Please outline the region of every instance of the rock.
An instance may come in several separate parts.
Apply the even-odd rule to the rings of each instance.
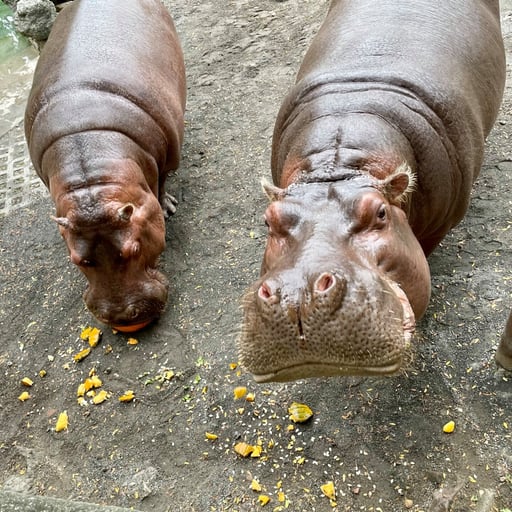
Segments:
[[[4,3],[10,7],[13,11],[16,9],[17,0],[3,0],[3,4]]]
[[[16,6],[19,2],[21,0],[2,0],[2,2],[10,7],[14,11],[16,10]],[[64,3],[68,3],[72,1],[73,0],[52,0],[52,1],[56,6],[61,5]]]
[[[478,512],[491,512],[495,510],[494,505],[494,499],[497,492],[493,489],[481,489],[478,494],[478,500],[477,505],[475,510]]]
[[[14,20],[17,29],[20,33],[37,41],[43,41],[47,39],[56,16],[56,9],[54,4],[49,0],[20,0],[17,4]]]
[[[137,499],[142,500],[153,494],[159,485],[160,480],[158,471],[154,466],[150,466],[136,473],[130,477],[123,483],[122,488],[126,495],[133,497],[137,495]]]

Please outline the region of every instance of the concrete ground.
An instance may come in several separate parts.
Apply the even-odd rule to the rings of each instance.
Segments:
[[[168,188],[179,198],[178,213],[167,223],[167,247],[160,266],[172,284],[167,310],[157,324],[137,335],[138,345],[97,323],[80,299],[86,282],[68,260],[66,250],[50,217],[54,210],[49,197],[30,167],[20,122],[0,136],[0,485],[0,510],[114,511],[113,506],[142,511],[259,511],[263,494],[271,500],[262,510],[326,511],[334,508],[320,487],[332,480],[336,490],[336,511],[510,512],[512,506],[512,376],[495,367],[493,356],[512,301],[512,199],[512,91],[510,79],[496,126],[489,138],[484,164],[466,218],[430,257],[433,291],[430,307],[418,326],[416,358],[408,374],[388,379],[315,379],[259,386],[236,365],[241,296],[259,272],[266,233],[261,217],[266,205],[258,181],[268,177],[272,128],[279,105],[327,8],[327,0],[250,1],[166,0],[183,43],[188,79],[187,123],[181,166]],[[94,370],[111,396],[102,404],[77,405],[76,388]],[[79,333],[88,324],[103,329],[101,342],[86,359],[76,364],[72,356],[85,347]],[[313,419],[302,425],[291,424],[287,410],[292,401],[307,403],[315,413]],[[512,0],[502,2],[502,26],[509,60],[512,53]],[[262,456],[242,458],[233,449],[241,441],[262,447]],[[253,402],[233,400],[233,388],[243,385],[256,394]],[[33,380],[28,401],[18,401],[24,376]],[[56,418],[67,410],[69,429],[55,433]],[[131,403],[120,403],[116,398],[130,388],[137,398]],[[449,419],[456,422],[455,432],[446,435],[441,428]]]

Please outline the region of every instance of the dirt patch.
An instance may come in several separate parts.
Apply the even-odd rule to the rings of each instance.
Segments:
[[[258,184],[261,177],[269,177],[270,143],[275,116],[307,46],[323,18],[328,2],[315,0],[261,1],[231,0],[221,3],[192,0],[185,2],[167,1],[182,39],[187,66],[188,91],[186,138],[180,171],[170,184],[180,201],[178,212],[167,224],[167,246],[161,266],[173,286],[167,310],[158,324],[137,336],[139,344],[129,345],[128,337],[105,329],[100,344],[78,364],[72,357],[87,345],[79,336],[83,326],[98,325],[81,302],[84,280],[68,261],[64,245],[48,216],[54,210],[47,196],[35,196],[32,205],[0,219],[0,421],[2,425],[0,479],[4,489],[156,511],[256,510],[260,493],[272,498],[264,510],[325,511],[333,509],[319,487],[332,480],[337,490],[337,511],[444,511],[454,493],[450,511],[504,511],[512,506],[512,377],[496,369],[493,356],[512,301],[511,267],[512,169],[509,140],[512,135],[512,93],[509,86],[497,125],[489,140],[485,163],[466,219],[430,258],[433,286],[431,305],[419,327],[416,359],[407,376],[385,379],[315,379],[288,384],[255,385],[248,374],[229,366],[237,361],[236,344],[241,318],[240,299],[247,286],[258,276],[266,232],[261,218],[266,202]],[[77,403],[76,390],[94,368],[110,398],[99,405]],[[292,427],[286,410],[293,400],[308,404],[315,413],[311,421]],[[242,458],[234,452],[235,444],[242,441],[262,447],[261,457]],[[253,402],[232,399],[235,386],[245,386],[256,395]],[[504,10],[503,26],[510,55],[512,11]],[[54,432],[57,415],[66,409],[69,419],[68,431]],[[33,379],[29,401],[19,402],[23,376]],[[136,400],[122,404],[117,397],[129,389],[135,392]],[[457,426],[452,434],[443,433],[443,425],[452,419]],[[261,492],[250,490],[253,478],[261,484]],[[206,431],[219,436],[216,440],[205,439]]]

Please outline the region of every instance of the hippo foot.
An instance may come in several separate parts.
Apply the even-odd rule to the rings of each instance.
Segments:
[[[512,371],[512,352],[510,348],[512,344],[505,342],[511,340],[505,340],[502,338],[501,342],[497,350],[495,357],[497,363],[502,367],[507,370]]]
[[[178,200],[173,196],[169,193],[165,193],[161,200],[161,204],[165,220],[167,219],[176,212],[177,208]]]

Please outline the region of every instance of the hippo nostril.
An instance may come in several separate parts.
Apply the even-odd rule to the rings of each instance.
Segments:
[[[260,287],[258,293],[261,299],[268,300],[272,294],[267,284],[265,283],[263,283]]]
[[[265,303],[270,304],[274,304],[279,301],[277,294],[273,292],[270,286],[267,282],[263,282],[265,283],[261,284],[258,290],[258,297]]]
[[[132,320],[136,319],[139,315],[139,311],[138,308],[132,305],[128,307],[126,311],[126,316]]]
[[[315,283],[314,288],[316,292],[324,293],[334,286],[336,282],[334,275],[328,272],[323,272],[318,278]]]

